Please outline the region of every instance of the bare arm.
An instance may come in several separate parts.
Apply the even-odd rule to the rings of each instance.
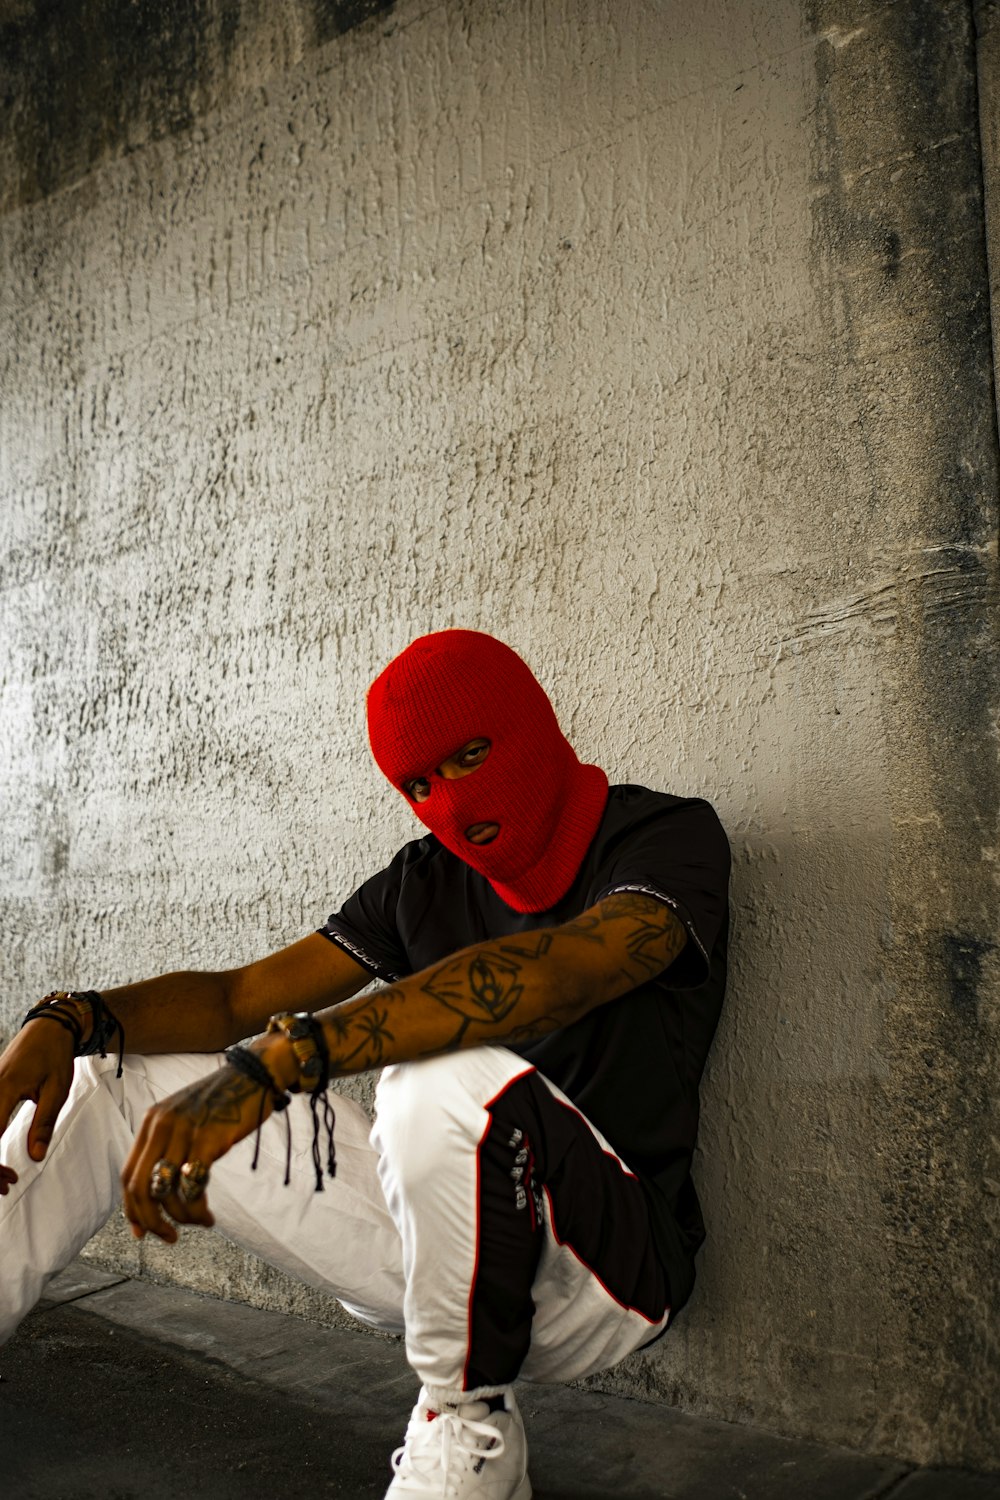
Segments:
[[[129,1051],[144,1053],[187,1051],[217,1051],[262,1029],[270,1015],[279,1009],[314,1011],[347,998],[369,983],[370,975],[343,950],[315,932],[282,950],[243,967],[216,973],[184,971],[101,992],[105,1001],[124,1026]]]
[[[179,972],[101,992],[104,1000],[124,1027],[127,1049],[132,1052],[217,1051],[261,1029],[275,1009],[313,1010],[346,999],[369,982],[368,972],[320,934],[312,934],[282,951],[240,968],[215,973]],[[42,1159],[72,1080],[72,1041],[66,1031],[45,1018],[33,1021],[17,1034],[0,1058],[0,1134],[20,1101],[32,1100],[36,1105],[27,1147],[34,1160]],[[0,1165],[0,1196],[16,1178],[15,1172]]]

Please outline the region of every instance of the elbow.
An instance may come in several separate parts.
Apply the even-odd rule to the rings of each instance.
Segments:
[[[615,989],[605,974],[591,966],[575,965],[569,971],[562,964],[554,974],[550,993],[558,998],[559,1025],[567,1025],[581,1019],[615,997],[620,991]]]

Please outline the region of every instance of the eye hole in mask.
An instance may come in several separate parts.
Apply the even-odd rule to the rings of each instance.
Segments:
[[[491,745],[487,738],[478,738],[468,742],[436,768],[435,775],[448,780],[460,779],[483,765],[489,754]],[[414,803],[426,802],[431,795],[433,787],[431,778],[421,777],[412,779],[402,785],[403,793]]]

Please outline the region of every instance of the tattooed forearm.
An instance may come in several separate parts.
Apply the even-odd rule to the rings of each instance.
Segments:
[[[380,1067],[385,1060],[386,1048],[392,1044],[394,1037],[387,1023],[389,1014],[388,1006],[375,1003],[356,1016],[345,1040],[358,1043],[352,1049],[344,1053],[342,1061],[349,1065],[363,1058],[363,1068]]]
[[[394,1059],[392,1051],[396,1040],[394,1024],[389,1019],[397,1013],[402,997],[400,990],[394,987],[346,1004],[320,1016],[325,1029],[333,1076],[377,1068]]]
[[[495,951],[467,950],[431,972],[422,986],[422,992],[435,1001],[455,1011],[467,1021],[477,1021],[489,1026],[495,1026],[504,1020],[516,1006],[523,992],[520,976],[524,961],[510,953]]]
[[[641,892],[621,892],[609,897],[569,923],[479,945],[459,952],[432,968],[377,993],[350,1000],[323,1014],[333,1077],[468,1046],[534,1039],[571,1023],[596,1006],[612,1000],[667,969],[684,946],[687,933],[667,904]]]
[[[242,1107],[250,1096],[261,1091],[251,1079],[226,1068],[192,1086],[178,1097],[177,1111],[196,1128],[212,1124],[238,1124],[241,1118]]]

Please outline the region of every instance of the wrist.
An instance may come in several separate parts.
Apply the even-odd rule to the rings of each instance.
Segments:
[[[71,1059],[75,1059],[79,1054],[79,1048],[83,1044],[77,1041],[78,1033],[74,1025],[67,1019],[65,1023],[59,1023],[58,1030],[64,1038]],[[36,1010],[35,1014],[27,1014],[20,1023],[20,1031],[30,1030],[33,1036],[37,1028],[36,1023],[46,1019],[49,1023],[57,1017],[45,1017],[41,1012]],[[49,1034],[54,1041],[57,1033],[49,1024],[47,1031],[43,1028],[43,1034]]]
[[[255,1039],[252,1045],[252,1049],[265,1065],[279,1088],[285,1091],[294,1091],[298,1089],[299,1075],[299,1063],[290,1041],[282,1032],[264,1033]]]
[[[293,1092],[307,1092],[314,1095],[325,1090],[329,1081],[329,1051],[321,1023],[307,1012],[279,1012],[269,1018],[265,1036],[280,1036],[290,1047],[295,1059],[296,1067],[295,1079],[286,1085]]]
[[[84,1057],[99,1053],[102,1058],[106,1057],[108,1045],[117,1034],[119,1054],[117,1076],[122,1077],[125,1038],[123,1025],[106,1006],[101,995],[95,991],[53,991],[28,1012],[22,1022],[22,1027],[34,1020],[43,1018],[56,1023],[72,1037],[73,1057]]]
[[[22,1027],[42,1019],[59,1021],[60,1029],[69,1037],[74,1056],[83,1056],[94,1033],[95,1016],[93,1006],[86,992],[51,991],[27,1013],[22,1023]]]
[[[95,1019],[93,1005],[84,995],[71,991],[65,1003],[73,1008],[79,1021],[81,1029],[81,1044],[85,1049],[93,1039]]]

